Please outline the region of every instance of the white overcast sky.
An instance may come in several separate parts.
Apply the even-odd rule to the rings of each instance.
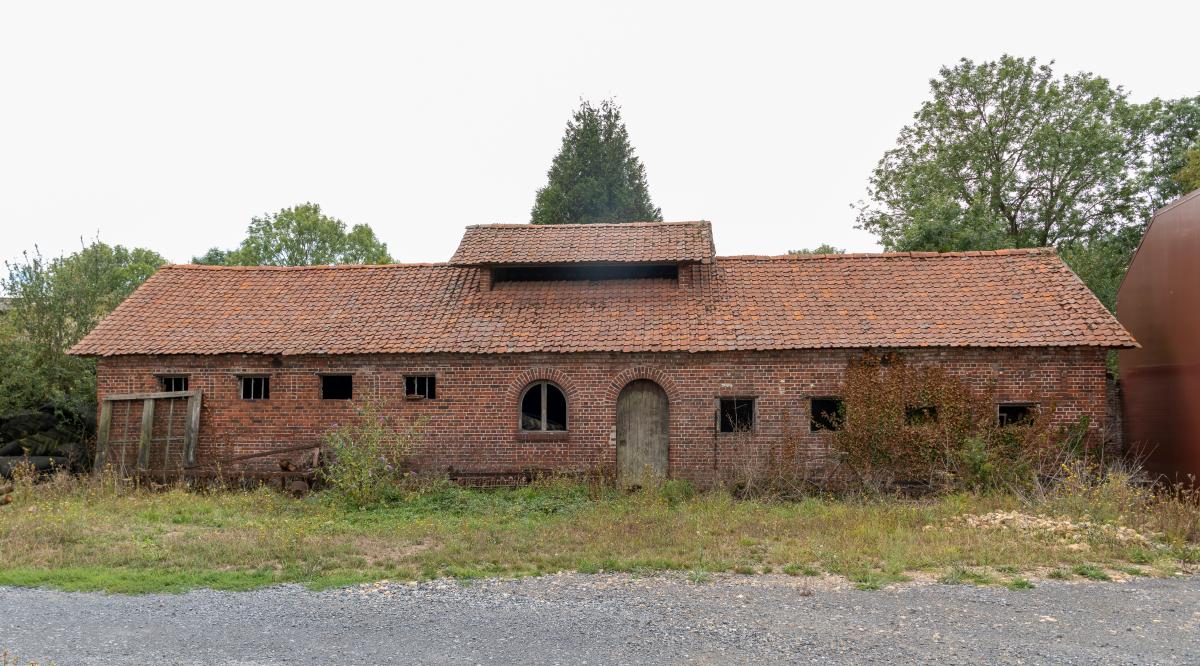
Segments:
[[[979,60],[1007,53],[1056,60],[1058,72],[1090,70],[1126,87],[1138,101],[1200,93],[1196,32],[1200,2],[822,3],[626,3],[606,1],[581,4],[279,2],[2,2],[0,18],[0,260],[35,246],[50,256],[79,248],[80,236],[154,249],[178,263],[213,246],[236,246],[252,216],[306,201],[318,202],[336,218],[372,226],[399,261],[445,261],[467,224],[525,221],[577,100],[616,97],[647,173],[653,198],[667,220],[711,219],[720,254],[773,254],[827,242],[856,251],[876,249],[872,236],[855,228],[851,204],[863,196],[869,172],[920,104],[937,69],[964,56]]]

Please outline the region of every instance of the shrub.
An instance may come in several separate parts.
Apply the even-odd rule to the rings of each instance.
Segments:
[[[673,506],[687,502],[693,499],[696,494],[696,490],[694,486],[691,482],[684,480],[664,480],[659,487],[658,491],[661,497],[668,505]]]
[[[334,497],[350,505],[362,507],[376,504],[388,498],[397,488],[397,484],[405,475],[404,466],[418,442],[423,420],[404,427],[382,413],[378,406],[369,404],[360,409],[353,422],[336,427],[325,434],[324,441],[327,446],[327,461],[320,471],[321,477]]]

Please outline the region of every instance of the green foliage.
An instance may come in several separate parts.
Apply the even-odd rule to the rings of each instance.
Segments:
[[[50,402],[72,400],[87,403],[95,402],[95,361],[65,355],[66,351],[94,327],[101,319],[167,261],[151,250],[108,245],[96,240],[71,255],[48,260],[35,249],[32,254],[26,253],[21,261],[7,264],[8,276],[0,280],[0,285],[13,299],[12,308],[0,324],[0,361],[7,369],[0,378],[0,412],[31,408]]]
[[[330,455],[328,463],[320,470],[332,496],[350,506],[365,507],[377,504],[392,496],[398,489],[398,482],[404,478],[403,467],[419,438],[420,422],[404,428],[383,414],[377,405],[367,405],[359,409],[353,422],[337,427],[325,434],[324,440]]]
[[[205,255],[193,258],[193,263],[213,265],[253,265],[298,266],[344,264],[377,264],[392,263],[385,244],[381,243],[368,225],[355,225],[347,232],[345,222],[325,215],[318,204],[306,203],[268,215],[252,218],[246,237],[238,248],[233,250],[210,249]]]
[[[1110,581],[1111,577],[1102,569],[1094,565],[1088,564],[1078,564],[1073,569],[1074,573],[1085,578],[1096,581]]]
[[[653,205],[649,194],[644,167],[634,151],[617,104],[609,98],[596,106],[587,101],[582,102],[567,125],[561,148],[548,173],[548,184],[537,192],[530,223],[539,224],[651,221],[662,221],[661,210]]]
[[[993,577],[986,572],[966,567],[958,566],[954,566],[949,569],[939,578],[939,582],[943,584],[958,585],[962,584],[989,585],[995,582]]]
[[[1060,256],[1092,291],[1099,301],[1112,312],[1116,311],[1117,293],[1126,270],[1141,238],[1144,229],[1140,224],[1118,228],[1111,233],[1062,243],[1058,250]]]
[[[783,573],[790,576],[799,576],[814,577],[820,575],[820,571],[816,568],[810,565],[787,564],[782,569]]]
[[[1085,237],[1138,217],[1137,182],[1129,167],[1137,162],[1145,130],[1141,115],[1127,102],[1125,92],[1102,78],[1086,73],[1056,77],[1048,65],[1006,55],[996,62],[975,63],[965,58],[954,68],[943,68],[931,84],[933,99],[925,102],[871,175],[869,194],[873,204],[860,207],[859,226],[878,234],[886,248],[900,250],[958,250],[1052,245]]]
[[[1145,106],[1145,111],[1150,118],[1150,157],[1147,163],[1146,176],[1151,208],[1157,208],[1194,189],[1200,189],[1200,96],[1172,100],[1154,99]]]
[[[1186,154],[1185,163],[1173,178],[1179,185],[1183,192],[1189,192],[1195,190],[1200,189],[1200,145],[1189,150]]]
[[[963,58],[957,66],[942,68],[931,84],[932,99],[924,103],[871,175],[867,202],[859,203],[858,226],[876,233],[887,250],[946,251],[1053,246],[1108,308],[1115,308],[1115,292],[1151,211],[1186,190],[1176,178],[1185,167],[1188,152],[1200,136],[1200,98],[1131,104],[1124,89],[1088,72],[1057,77],[1049,65],[1005,55],[997,61],[978,63]]]
[[[824,243],[812,249],[805,248],[787,251],[789,255],[803,255],[826,254],[845,254],[845,250],[836,247],[828,243]]]
[[[1035,585],[1027,579],[1020,577],[1016,577],[1006,583],[1005,586],[1009,589],[1015,591],[1020,591],[1034,589]]]
[[[670,506],[674,506],[688,502],[696,496],[696,489],[690,481],[674,479],[675,480],[663,480],[658,488],[659,494],[664,501]]]
[[[1085,563],[1112,572],[1135,562],[1151,566],[1148,575],[1171,575],[1200,555],[1195,543],[1200,512],[1191,498],[1166,495],[1148,502],[1126,502],[1117,514],[1108,506],[1077,505],[1078,514],[1108,527],[1128,525],[1153,540],[1090,538],[1085,560],[1071,541],[1042,530],[966,528],[962,517],[1023,508],[1035,516],[1061,516],[1063,508],[1032,493],[959,494],[918,499],[824,495],[793,502],[779,499],[738,501],[722,491],[701,492],[672,506],[655,488],[629,493],[598,483],[582,484],[551,477],[523,487],[486,490],[462,488],[449,483],[403,483],[402,501],[383,502],[366,509],[321,495],[297,499],[262,486],[250,491],[135,485],[103,473],[77,477],[62,472],[33,485],[31,476],[20,482],[0,522],[0,583],[128,592],[181,591],[198,587],[236,589],[291,582],[323,587],[384,579],[407,580],[437,577],[524,576],[561,571],[650,573],[671,570],[697,573],[727,571],[844,576],[862,588],[878,589],[918,571],[973,583],[974,574],[1017,576],[1020,572]],[[1186,517],[1192,539],[1175,547],[1163,525]],[[1082,495],[1107,504],[1122,497],[1115,489],[1102,496]],[[1177,517],[1163,517],[1168,502]],[[1081,499],[1066,486],[1059,493]],[[1074,578],[1067,568],[1054,575]]]

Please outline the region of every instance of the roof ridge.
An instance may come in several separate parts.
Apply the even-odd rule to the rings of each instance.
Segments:
[[[660,221],[608,222],[557,224],[546,224],[540,225],[529,223],[499,223],[468,225],[465,229],[524,229],[531,230],[577,228],[638,227],[661,226],[712,225],[709,220],[692,220],[690,221]]]
[[[716,255],[713,260],[743,260],[748,261],[771,260],[791,260],[795,261],[882,258],[951,258],[1030,255],[1056,255],[1056,250],[1051,247],[1042,247],[1038,248],[1014,248],[991,250],[957,251],[949,252],[926,252],[916,251],[894,252],[834,253],[767,255]]]
[[[1011,249],[942,252],[906,252],[795,254],[771,255],[716,255],[713,260],[724,261],[789,261],[885,258],[948,258],[1035,255],[1052,255],[1057,252],[1052,248],[1013,248]],[[183,263],[179,264],[165,264],[159,269],[186,270],[248,271],[290,271],[335,270],[390,269],[452,267],[451,262],[404,262],[384,264],[344,264],[297,266],[253,265],[239,265],[231,266]]]
[[[247,271],[296,271],[319,270],[370,269],[388,269],[434,267],[450,267],[448,262],[413,262],[411,263],[370,264],[343,264],[299,266],[249,265],[238,265],[232,266],[196,264],[165,264],[159,269],[190,270]]]

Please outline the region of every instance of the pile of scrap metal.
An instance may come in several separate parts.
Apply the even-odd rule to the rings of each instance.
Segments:
[[[38,410],[22,412],[0,417],[0,478],[11,478],[13,467],[26,464],[31,465],[38,473],[44,473],[57,469],[79,470],[85,459],[85,449],[84,442],[95,427],[95,416],[85,410],[65,410],[61,407],[48,405]]]

